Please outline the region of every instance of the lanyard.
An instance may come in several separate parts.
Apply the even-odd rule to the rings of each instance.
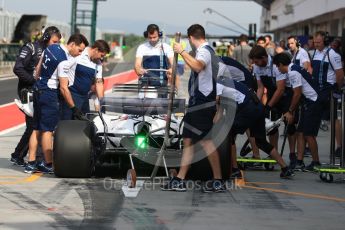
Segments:
[[[323,88],[323,65],[325,61],[327,55],[330,49],[331,48],[328,48],[321,61],[319,71],[319,82],[320,88]]]
[[[295,64],[297,64],[295,62],[297,58],[298,52],[299,54],[299,48],[296,53],[294,55],[292,59],[292,63]]]
[[[164,54],[163,47],[163,43],[161,43],[160,56],[160,69],[163,69],[164,61]],[[163,84],[163,72],[161,71],[159,71],[160,81],[161,84]]]

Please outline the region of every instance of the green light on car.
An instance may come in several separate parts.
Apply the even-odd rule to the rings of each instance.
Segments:
[[[135,136],[135,144],[136,148],[142,149],[146,149],[148,145],[148,140],[146,136],[144,135],[139,135]]]

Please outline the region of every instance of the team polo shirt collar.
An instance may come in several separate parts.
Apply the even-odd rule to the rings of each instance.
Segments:
[[[68,48],[64,45],[60,44],[60,46],[65,52],[68,56],[67,58],[73,57],[72,56],[67,49]]]
[[[201,48],[205,48],[204,47],[209,45],[208,42],[205,42],[201,44],[197,49],[198,52]]]
[[[320,51],[321,50],[316,49],[316,53],[319,53],[325,55],[327,51],[329,48],[330,47],[324,47],[324,49]]]
[[[159,48],[162,44],[162,42],[161,41],[157,42],[158,43],[154,46],[151,45],[150,42],[147,41],[146,44],[148,47],[153,48]]]

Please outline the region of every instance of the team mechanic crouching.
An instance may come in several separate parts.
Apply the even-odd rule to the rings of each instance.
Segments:
[[[262,99],[264,88],[264,86],[267,90],[267,102],[265,108],[266,117],[269,118],[269,112],[271,115],[271,120],[276,120],[282,117],[283,114],[288,111],[288,107],[292,99],[292,92],[291,85],[287,78],[286,74],[280,73],[276,66],[273,62],[271,56],[268,55],[265,49],[260,46],[254,46],[250,53],[250,57],[254,62],[253,68],[253,72],[257,80],[258,87],[257,94],[258,98]],[[295,137],[294,139],[295,128],[293,125],[289,125],[287,131],[289,137],[290,151],[290,155],[295,156]],[[271,132],[269,136],[270,142],[277,150],[278,148],[278,130],[277,128]]]
[[[255,94],[248,89],[245,84],[233,80],[229,77],[220,76],[217,81],[217,94],[220,98],[220,100],[226,100],[230,99],[236,101],[237,105],[235,118],[229,134],[233,145],[237,134],[243,134],[248,128],[250,131],[250,136],[255,138],[255,142],[259,148],[269,155],[271,158],[276,160],[281,167],[281,171],[280,178],[290,178],[295,175],[286,165],[283,159],[278,153],[276,148],[267,142],[266,138],[265,121],[265,115],[263,106]],[[236,153],[231,153],[232,171],[231,178],[241,178],[242,176],[240,171],[237,166]],[[219,114],[223,114],[223,111],[217,110],[217,119],[219,119]]]

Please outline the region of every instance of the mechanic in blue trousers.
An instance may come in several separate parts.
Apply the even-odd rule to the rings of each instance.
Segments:
[[[184,181],[195,154],[194,144],[200,143],[206,154],[212,169],[214,179],[205,183],[203,187],[203,192],[225,192],[226,190],[221,172],[219,154],[213,141],[211,135],[207,134],[212,132],[213,122],[216,112],[216,79],[218,72],[218,67],[220,60],[216,55],[214,51],[205,40],[205,30],[200,24],[194,24],[188,28],[187,33],[190,44],[196,54],[195,58],[185,51],[180,43],[175,43],[173,48],[176,53],[180,54],[192,71],[189,79],[188,90],[190,95],[187,112],[184,117],[183,140],[184,147],[180,167],[178,174],[160,188],[164,191],[186,191],[186,183]]]
[[[140,76],[139,82],[142,86],[163,87],[168,85],[169,79],[171,75],[172,71],[173,58],[174,54],[170,45],[163,42],[162,37],[163,35],[159,28],[156,24],[149,24],[145,32],[144,31],[144,36],[147,40],[146,42],[140,45],[137,49],[134,69],[137,75]],[[148,70],[150,69],[164,69],[168,71],[160,71]],[[159,97],[167,97],[167,93],[163,94],[159,94]]]
[[[319,89],[315,81],[314,81],[309,73],[298,65],[292,63],[288,55],[283,53],[276,55],[273,59],[273,61],[281,73],[286,73],[293,88],[293,99],[289,106],[289,110],[284,115],[289,123],[293,123],[295,119],[294,113],[295,113],[298,107],[300,94],[304,96],[301,108],[299,121],[297,127],[297,133],[300,138],[299,139],[306,140],[313,156],[317,156],[318,154],[317,136],[321,121],[322,115],[322,103],[319,102]],[[297,150],[298,154],[296,165],[292,168],[297,171],[303,171],[305,167],[303,160],[303,156],[305,144],[304,142],[298,142]]]
[[[243,134],[249,128],[250,136],[255,138],[255,143],[257,144],[258,148],[262,150],[278,163],[281,167],[280,177],[284,179],[288,179],[294,176],[293,172],[289,169],[275,147],[268,143],[266,139],[265,118],[264,107],[254,92],[249,90],[249,88],[244,84],[232,79],[230,74],[226,76],[226,73],[225,76],[219,76],[217,82],[217,95],[219,96],[218,100],[231,100],[237,103],[235,118],[229,133],[232,144],[234,144],[237,134]],[[238,169],[236,152],[231,151],[232,174],[231,174],[230,178],[242,178],[241,171]],[[219,106],[216,117],[216,121],[220,119],[224,112]]]
[[[58,43],[61,38],[61,34],[58,28],[54,26],[50,26],[45,29],[41,37],[36,41],[27,43],[20,49],[19,54],[16,59],[13,71],[18,78],[18,85],[17,92],[20,99],[22,103],[27,103],[27,93],[32,90],[32,88],[36,81],[34,77],[34,72],[37,65],[41,57],[43,50],[47,47],[52,44]],[[27,154],[29,148],[28,143],[33,130],[32,125],[33,121],[32,117],[31,117],[26,114],[25,115],[26,128],[21,138],[14,151],[11,155],[10,161],[14,164],[24,166],[24,158]]]
[[[52,135],[59,120],[59,79],[62,76],[68,76],[70,73],[70,69],[75,65],[75,61],[74,57],[79,56],[88,44],[87,38],[80,34],[73,34],[68,40],[66,45],[58,44],[54,44],[46,48],[39,63],[37,70],[37,75],[40,79],[35,83],[34,90],[34,99],[33,101],[34,107],[33,128],[34,130],[30,138],[29,147],[29,160],[24,171],[27,173],[33,173],[38,171],[46,173],[53,173],[52,162]],[[41,142],[45,162],[36,162],[36,153],[39,141]]]
[[[60,83],[60,91],[63,96],[61,102],[61,120],[84,119],[84,115],[90,112],[89,99],[88,94],[94,84],[95,86],[95,91],[101,105],[104,104],[104,88],[102,74],[102,59],[110,52],[110,48],[107,42],[103,40],[96,40],[92,46],[85,48],[81,55],[76,58],[76,64],[70,70],[70,74],[61,76],[59,77]]]
[[[335,91],[340,90],[343,85],[344,81],[344,73],[341,60],[341,56],[334,51],[330,46],[330,39],[327,33],[323,31],[318,31],[313,35],[315,49],[311,59],[312,68],[313,70],[312,75],[319,89],[319,97],[318,101],[322,106],[322,111],[326,111],[327,116],[323,118],[329,120],[330,112],[330,104],[331,90]],[[312,161],[310,165],[306,166],[306,170],[310,171],[314,171],[314,167],[320,166],[319,157],[315,150],[313,155],[312,153]]]

